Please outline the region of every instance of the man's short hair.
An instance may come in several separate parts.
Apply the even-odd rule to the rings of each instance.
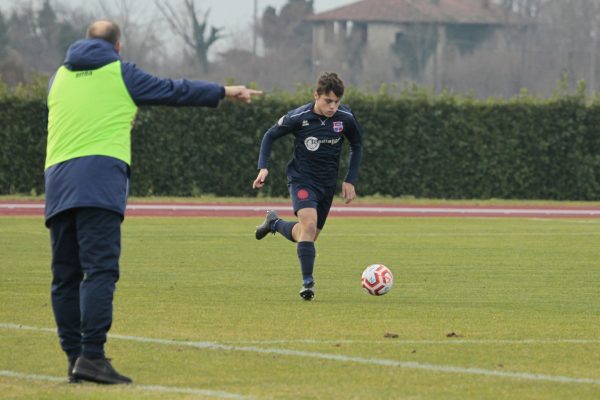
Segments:
[[[114,45],[118,43],[120,39],[120,30],[119,26],[115,23],[111,21],[107,20],[100,20],[94,22],[90,24],[86,32],[86,38],[91,39],[101,39],[105,40]]]
[[[318,95],[328,94],[326,93],[332,92],[338,97],[342,97],[344,93],[344,84],[343,82],[336,73],[325,72],[318,78],[316,87],[316,91]]]

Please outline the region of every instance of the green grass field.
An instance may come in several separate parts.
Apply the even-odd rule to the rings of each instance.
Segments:
[[[202,398],[323,399],[600,399],[600,220],[546,219],[378,218],[331,218],[317,245],[315,302],[303,302],[299,297],[300,275],[295,246],[281,237],[270,236],[257,243],[252,232],[260,218],[128,218],[124,224],[121,275],[115,301],[115,319],[106,351],[116,368],[136,381],[131,387],[109,387],[90,384],[70,385],[66,384],[66,360],[59,348],[49,301],[50,269],[49,234],[38,217],[0,218],[0,399],[183,399]],[[389,294],[379,298],[366,295],[358,284],[363,267],[376,262],[387,264],[395,275],[395,286]]]

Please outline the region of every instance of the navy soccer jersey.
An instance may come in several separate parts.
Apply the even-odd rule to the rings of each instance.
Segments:
[[[348,172],[344,181],[354,185],[358,179],[359,168],[362,156],[362,130],[350,109],[344,105],[340,105],[336,113],[330,117],[319,115],[313,112],[314,103],[310,103],[289,112],[279,119],[277,123],[266,132],[262,140],[258,165],[258,169],[267,168],[273,141],[289,134],[294,134],[294,156],[287,166],[287,174],[289,182],[309,182],[326,187],[335,186],[338,178],[339,165],[343,142],[347,139],[350,145],[350,160]]]

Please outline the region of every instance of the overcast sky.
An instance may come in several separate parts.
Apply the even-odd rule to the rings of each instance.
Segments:
[[[211,12],[210,17],[211,24],[231,28],[241,25],[245,28],[250,24],[254,10],[254,0],[196,0],[197,6],[203,10],[210,8]],[[52,5],[62,4],[73,7],[96,10],[100,0],[51,0]],[[314,0],[315,11],[318,13],[351,3],[358,1],[356,0]],[[0,0],[0,9],[5,12],[23,3],[32,3],[40,7],[44,0]],[[270,5],[275,7],[279,10],[288,0],[257,0],[258,4],[258,14],[261,15],[263,10]],[[132,4],[143,6],[149,5],[154,8],[152,0],[129,0]],[[120,0],[102,0],[105,4],[114,5],[119,4]],[[183,0],[170,0],[172,4],[183,3]]]
[[[247,31],[251,28],[254,11],[254,0],[195,0],[197,8],[202,11],[210,10],[209,25],[225,28],[226,37],[213,46],[208,56],[212,56],[217,52],[232,46],[244,48],[250,46],[251,38]],[[122,0],[50,0],[53,7],[58,10],[62,6],[72,9],[80,9],[97,14],[98,18],[102,18],[100,3],[114,7],[117,11]],[[149,18],[153,16],[160,15],[154,4],[154,0],[125,0],[132,4],[133,15],[140,18]],[[45,0],[0,0],[0,9],[6,16],[12,9],[17,8],[25,4],[33,4],[35,8],[40,9]],[[315,13],[326,11],[358,1],[359,0],[314,0]],[[260,17],[267,6],[273,6],[279,11],[289,0],[257,0],[258,17]],[[170,0],[170,3],[183,10],[183,0]]]

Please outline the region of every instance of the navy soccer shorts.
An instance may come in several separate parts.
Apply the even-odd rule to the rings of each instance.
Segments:
[[[322,230],[324,226],[330,210],[335,192],[335,186],[329,188],[310,184],[296,182],[288,183],[288,187],[292,201],[293,210],[296,215],[299,210],[305,208],[314,208],[317,212],[317,229]]]

